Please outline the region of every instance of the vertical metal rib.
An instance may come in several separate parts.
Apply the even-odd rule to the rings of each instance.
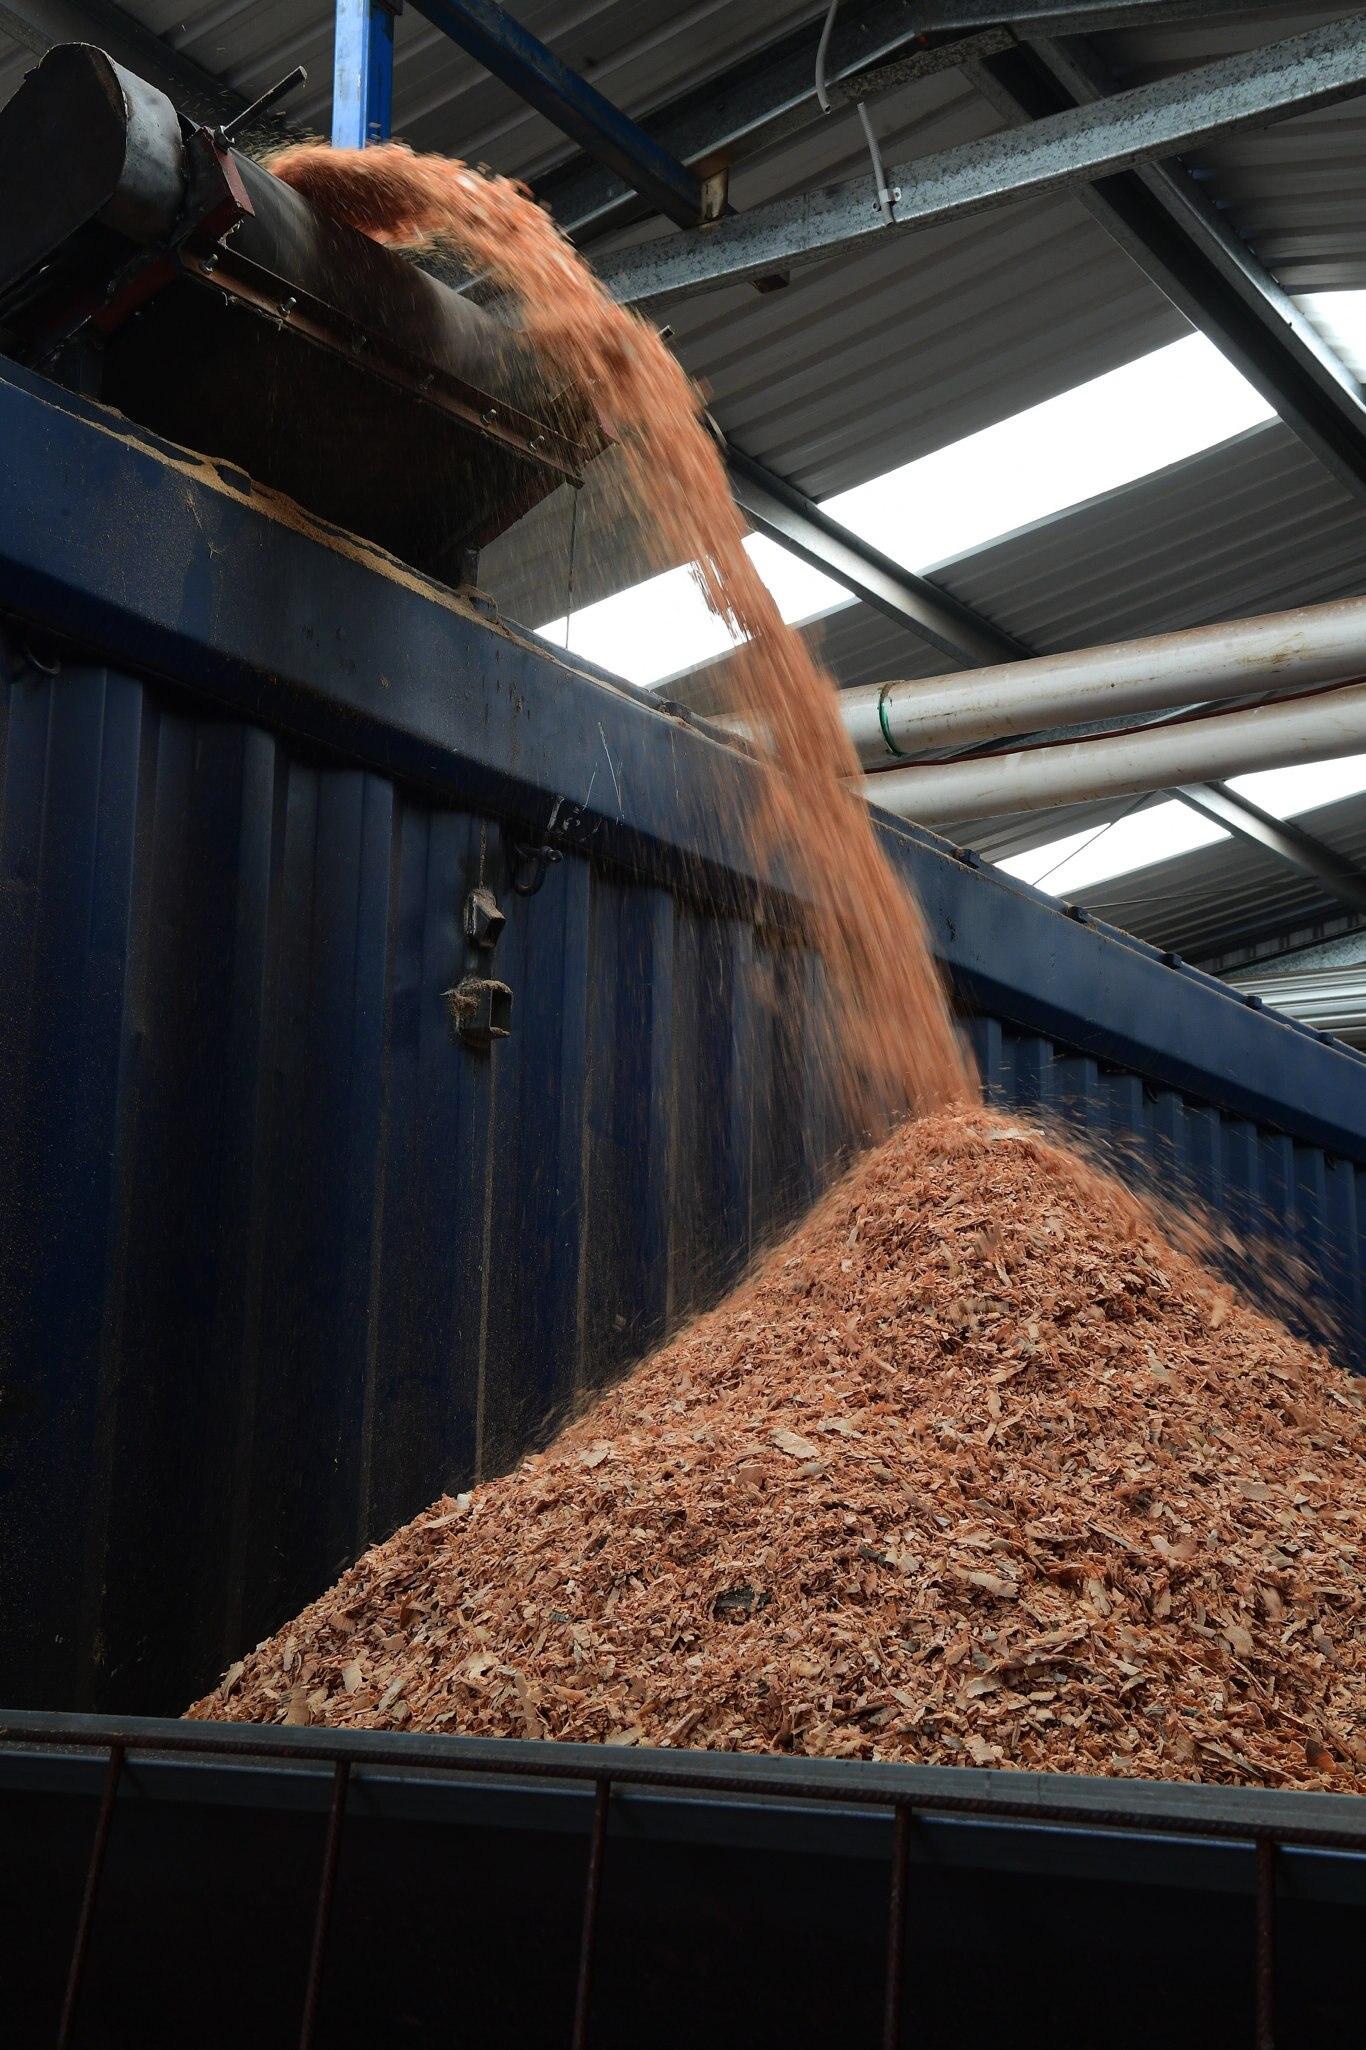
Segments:
[[[1274,2050],[1275,2022],[1275,1941],[1276,1845],[1273,1838],[1263,1835],[1256,1840],[1256,2050]]]
[[[596,1928],[610,1793],[610,1780],[601,1777],[596,1783],[589,1858],[586,1878],[579,1966],[571,2050],[587,2050],[589,2009],[591,1994]]]
[[[124,1746],[116,1741],[110,1745],[108,1764],[90,1856],[80,1914],[69,1969],[65,1995],[56,2041],[56,2050],[67,2050],[72,2040],[77,2007],[124,1758]]]
[[[299,2039],[299,2050],[312,2050],[315,2032],[322,1976],[347,1798],[350,1767],[348,1760],[340,1759],[335,1764],[328,1830],[320,1879],[310,1965]]]
[[[912,1814],[906,1805],[897,1805],[894,1817],[882,2050],[900,2050],[907,1872]]]

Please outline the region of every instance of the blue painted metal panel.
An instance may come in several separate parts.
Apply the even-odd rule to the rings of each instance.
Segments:
[[[806,1183],[806,1151],[803,1135],[805,1069],[803,1024],[806,1017],[803,969],[804,951],[785,938],[760,929],[754,940],[750,1068],[753,1090],[751,1166],[751,1246],[757,1250],[781,1234],[801,1212]]]
[[[490,1255],[481,1470],[500,1471],[527,1445],[541,1441],[572,1404],[580,1384],[584,1357],[582,1293],[587,1284],[585,1249],[597,1221],[586,1171],[585,1096],[589,1072],[591,1024],[597,997],[588,948],[595,876],[586,862],[572,858],[549,868],[541,888],[529,899],[510,898],[494,857],[483,872],[508,910],[509,927],[490,960],[491,969],[514,989],[511,1039],[482,1057],[491,1072],[494,1100],[487,1202]]]
[[[478,1429],[485,1356],[488,1257],[486,1221],[493,1077],[487,1057],[468,1057],[454,1044],[445,994],[462,964],[461,905],[478,880],[486,827],[470,815],[404,803],[393,858],[396,880],[387,993],[388,1053],[385,1082],[386,1168],[374,1227],[379,1248],[376,1296],[371,1308],[373,1365],[367,1426],[368,1478],[362,1517],[368,1531],[389,1530],[411,1512],[413,1468],[422,1461],[446,1481],[473,1474],[479,1462]]]
[[[734,954],[727,924],[686,900],[679,903],[675,921],[674,1000],[675,1070],[671,1128],[672,1180],[669,1254],[670,1312],[679,1322],[720,1291],[737,1269],[737,1217],[747,1209],[748,1152],[734,1143],[741,1116],[735,1105],[737,1077],[733,1053]]]
[[[390,138],[392,123],[394,9],[381,0],[334,0],[334,59],[331,140],[334,147],[360,148]]]
[[[437,1491],[502,1468],[564,1411],[711,1299],[838,1165],[849,1143],[820,1055],[821,978],[779,885],[759,904],[725,817],[751,801],[752,765],[649,705],[478,619],[449,593],[277,510],[35,379],[0,380],[0,605],[8,614],[0,739],[0,1342],[7,1428],[0,1442],[0,1660],[12,1700],[172,1709]],[[993,1101],[1065,1120],[1107,1157],[1139,1158],[1166,1194],[1188,1184],[1241,1232],[1301,1261],[1318,1296],[1306,1314],[1366,1366],[1362,1327],[1366,1062],[1240,1004],[1218,985],[957,860],[941,842],[887,822],[888,846],[918,891],[963,1003]],[[482,882],[508,914],[489,968],[513,989],[512,1037],[482,1051],[455,1038],[446,993],[475,966],[461,906]],[[565,798],[582,808],[536,896],[513,892],[508,840],[544,829]]]
[[[585,1386],[597,1387],[664,1336],[668,1304],[668,1234],[674,1005],[675,905],[669,894],[600,874],[594,884],[589,945],[588,1065],[583,1102],[585,1145],[583,1332]]]

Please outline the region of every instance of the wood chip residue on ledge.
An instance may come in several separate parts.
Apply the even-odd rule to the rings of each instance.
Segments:
[[[1363,1414],[1355,1382],[1164,1242],[1138,1201],[1032,1132],[985,1113],[923,1118],[869,1156],[743,1287],[641,1366],[549,1449],[468,1495],[443,1499],[369,1553],[292,1623],[244,1657],[192,1716],[759,1751],[1366,1790],[1366,1662],[1361,1585],[1366,1516]]]

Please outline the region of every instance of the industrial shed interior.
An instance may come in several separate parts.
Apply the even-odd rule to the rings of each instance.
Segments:
[[[1366,279],[1356,189],[1364,149],[1360,106],[1350,100],[1267,127],[1216,138],[1162,167],[930,227],[909,243],[874,235],[770,290],[725,284],[669,305],[675,347],[737,452],[816,507],[1105,378],[1081,427],[1063,410],[964,478],[975,500],[968,544],[941,551],[932,518],[899,545],[896,514],[875,502],[848,527],[855,571],[797,597],[824,660],[841,686],[923,677],[964,666],[896,590],[874,603],[856,556],[873,549],[912,582],[922,576],[984,624],[983,647],[1044,655],[1362,594],[1358,370],[1366,338]],[[822,27],[807,10],[759,6],[676,9],[635,5],[575,12],[524,8],[525,26],[626,112],[688,139],[690,159],[726,167],[729,204],[740,211],[858,176],[869,160],[856,106],[875,108],[878,150],[891,165],[972,141],[1076,97],[1145,84],[1351,14],[1346,10],[1147,7],[1045,15],[1046,36],[1002,49],[984,8],[931,9],[938,51],[913,48],[914,8],[871,8],[834,23],[831,112],[800,91]],[[1252,814],[1221,822],[1167,812],[1116,839],[1116,824],[1169,805],[1166,793],[952,822],[955,838],[1030,879],[1350,1040],[1366,1037],[1366,942],[1358,948],[1366,801],[1345,765],[1340,776],[1268,793],[1281,836]],[[598,262],[661,230],[634,196],[412,6],[393,25],[393,123],[405,140],[525,179]],[[142,7],[103,31],[112,53],[177,90],[182,105],[239,110],[298,62],[310,73],[287,107],[300,132],[330,130],[332,23],[325,9],[280,4],[177,13]],[[591,483],[582,503],[568,491],[502,539],[482,573],[507,616],[540,627],[642,582],[640,552],[595,509]],[[1168,460],[1158,422],[1186,405],[1183,361],[1139,392],[1118,373],[1202,332],[1248,385],[1218,392],[1227,431],[1191,422]],[[53,9],[10,5],[1,22],[0,92],[7,97],[54,33]],[[1079,436],[1113,439],[1125,480],[1097,491],[1066,476]],[[653,688],[705,710],[726,702],[724,665],[667,672]],[[1032,485],[992,510],[994,463],[1024,466]],[[840,66],[872,74],[866,96],[839,92]],[[633,651],[639,678],[669,658],[657,649]],[[825,534],[805,537],[818,565],[829,562]],[[907,499],[952,477],[942,462]],[[1051,32],[1090,30],[1084,52]],[[72,36],[100,28],[72,6]],[[1306,380],[1328,395],[1305,408]]]
[[[1366,13],[1206,0],[807,0],[512,0],[0,0],[0,1871],[16,2044],[415,2043],[808,2043],[1355,2044],[1366,1990],[1366,1430],[1355,1378],[1366,1370]]]

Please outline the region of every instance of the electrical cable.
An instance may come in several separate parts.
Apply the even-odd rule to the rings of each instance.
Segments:
[[[895,222],[894,195],[888,185],[879,147],[865,102],[861,98],[857,104],[857,111],[868,149],[874,177],[877,201],[885,223],[890,226]],[[822,114],[828,114],[832,107],[826,76],[826,65],[830,41],[840,0],[831,0],[818,43],[815,66],[815,91]]]
[[[1088,851],[1107,833],[1147,802],[1153,793],[1144,792],[1138,795],[1112,819],[1102,825],[1078,848],[1073,849],[1061,857],[1034,882],[1033,887],[1043,888],[1048,878],[1056,874],[1069,863]]]
[[[829,44],[840,0],[831,0],[818,44],[815,66],[815,90],[821,112],[825,114],[831,112],[831,102],[827,88],[825,71]]]

